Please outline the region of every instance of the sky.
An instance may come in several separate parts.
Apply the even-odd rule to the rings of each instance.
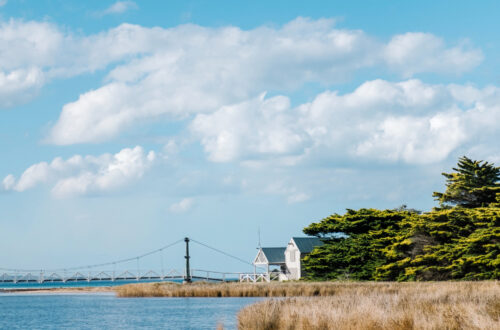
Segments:
[[[252,262],[260,238],[263,246],[285,246],[291,236],[303,236],[302,228],[331,214],[364,207],[391,209],[403,204],[426,212],[436,205],[431,192],[444,190],[443,172],[449,172],[461,155],[500,164],[500,44],[498,40],[500,3],[496,1],[150,1],[0,0],[0,191],[0,268],[60,268],[99,263],[139,255],[187,236]],[[225,271],[246,271],[249,266],[193,244],[192,263],[195,268]],[[178,244],[163,257],[171,268],[183,268],[182,245]],[[144,267],[157,267],[157,259],[144,261]]]

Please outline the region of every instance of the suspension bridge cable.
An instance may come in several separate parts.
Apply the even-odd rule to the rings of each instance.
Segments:
[[[75,270],[85,268],[93,268],[115,264],[118,264],[127,262],[140,259],[153,254],[161,251],[165,249],[173,246],[183,241],[183,239],[180,239],[180,240],[164,246],[160,248],[141,255],[134,257],[119,260],[111,262],[104,263],[91,265],[87,266],[83,266],[70,268],[65,268],[71,270]]]
[[[210,249],[222,254],[228,257],[232,258],[248,265],[255,266],[252,264],[245,260],[218,249],[210,246],[206,244],[190,238],[191,241]]]
[[[166,245],[160,248],[146,253],[138,256],[119,260],[98,264],[88,265],[75,267],[71,267],[52,269],[45,269],[45,271],[56,271],[75,270],[88,269],[105,266],[114,265],[127,262],[134,260],[140,259],[158,252],[162,251],[179,243],[184,241],[184,239],[181,239]],[[23,269],[15,268],[17,269],[9,268],[0,268],[1,271],[18,272],[39,272],[41,269]]]

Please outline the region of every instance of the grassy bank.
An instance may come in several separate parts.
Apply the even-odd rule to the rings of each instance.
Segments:
[[[249,306],[240,311],[238,318],[238,326],[239,330],[276,329],[417,329],[500,329],[500,284],[497,280],[488,282],[444,282],[410,283],[351,283],[327,284],[327,288],[335,288],[335,292],[332,296],[310,297],[298,297],[278,300],[272,299]]]

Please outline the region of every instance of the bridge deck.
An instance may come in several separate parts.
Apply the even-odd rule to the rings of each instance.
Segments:
[[[25,274],[0,274],[0,284],[27,284],[60,283],[105,282],[117,282],[126,281],[143,282],[177,280],[186,280],[185,276],[178,272],[172,271],[167,275],[161,275],[151,271],[138,275],[132,273],[128,271],[120,272],[121,275],[113,276],[103,272],[85,274],[79,273],[73,274],[69,276],[62,276],[53,272],[50,276],[46,276],[42,273],[36,275],[31,273]],[[206,271],[202,271],[204,275],[200,275],[200,271],[194,270],[191,274],[191,279],[195,281],[206,281],[215,282],[238,281],[238,273],[222,273]],[[211,275],[220,275],[218,277]]]

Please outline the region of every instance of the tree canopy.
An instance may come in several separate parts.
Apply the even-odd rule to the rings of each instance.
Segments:
[[[391,210],[362,209],[358,210],[348,210],[344,215],[334,214],[305,228],[304,233],[320,237],[326,242],[323,246],[315,248],[304,260],[304,266],[308,279],[319,279],[394,280],[405,281],[409,280],[488,279],[500,279],[500,195],[498,191],[498,168],[492,164],[461,157],[455,173],[444,175],[447,179],[447,189],[441,202],[445,207],[424,213],[403,207]]]
[[[500,167],[496,167],[492,164],[484,161],[476,161],[463,156],[459,160],[456,168],[452,169],[456,172],[450,173],[441,173],[446,179],[446,190],[444,193],[434,192],[433,195],[439,202],[442,207],[459,206],[468,208],[485,207],[496,201],[496,196],[500,191]]]

